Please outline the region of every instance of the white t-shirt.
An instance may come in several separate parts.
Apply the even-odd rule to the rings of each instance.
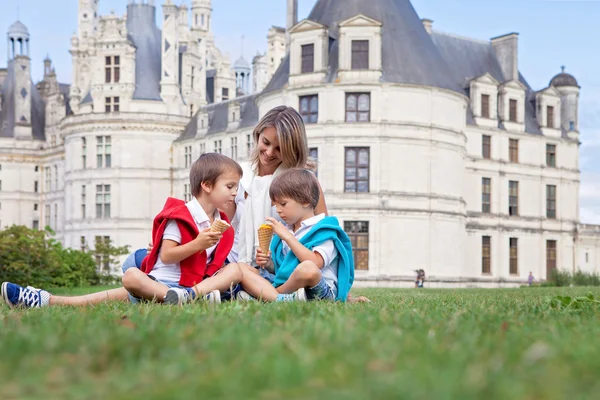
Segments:
[[[174,282],[178,283],[181,277],[180,263],[166,264],[160,259],[162,248],[159,252],[158,258],[150,274],[159,281],[170,282]],[[197,200],[194,198],[189,202],[185,204],[192,215],[197,227],[200,232],[210,227],[211,223],[207,215]],[[171,240],[181,245],[181,233],[175,220],[169,220],[162,237],[163,240]],[[217,245],[206,250],[208,264],[212,259],[212,255]],[[215,209],[214,219],[220,219],[219,211]]]
[[[335,296],[337,296],[338,268],[338,252],[334,244],[333,240],[328,240],[317,246],[311,250],[320,254],[324,260],[323,268],[321,269],[323,278],[332,290]],[[299,241],[312,229],[312,227],[325,218],[325,214],[321,213],[302,222],[300,228],[295,232],[293,231],[293,227],[288,225],[289,230],[294,233],[295,238]],[[291,248],[283,241],[282,253],[284,257],[287,255]]]

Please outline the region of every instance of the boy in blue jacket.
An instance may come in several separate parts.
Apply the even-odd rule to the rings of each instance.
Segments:
[[[261,270],[257,271],[253,269],[243,270],[242,286],[247,293],[242,292],[238,297],[243,298],[248,295],[267,301],[335,300],[346,301],[354,279],[354,263],[350,239],[340,226],[337,218],[323,214],[315,215],[314,210],[318,202],[320,194],[318,181],[313,173],[305,169],[295,168],[284,172],[273,180],[269,193],[279,215],[286,225],[273,218],[267,218],[265,222],[273,228],[274,234],[269,253],[265,254],[258,247],[256,260]]]

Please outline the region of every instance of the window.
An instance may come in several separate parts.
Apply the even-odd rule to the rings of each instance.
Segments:
[[[518,163],[519,161],[519,141],[516,139],[509,139],[509,156],[510,162],[514,163]]]
[[[86,240],[85,236],[81,236],[80,239],[80,248],[82,252],[85,252],[86,250]]]
[[[368,147],[345,147],[345,192],[369,192],[369,180],[370,156]]]
[[[369,221],[344,221],[344,229],[350,238],[353,250],[354,262],[356,270],[369,270]]]
[[[512,275],[517,275],[518,273],[518,239],[516,238],[510,238],[509,240],[510,254],[510,258],[509,273]]]
[[[237,137],[232,137],[230,138],[231,150],[231,158],[234,158],[232,159],[237,160],[238,156]]]
[[[44,186],[45,192],[50,192],[51,190],[51,168],[49,167],[45,167],[45,188]]]
[[[36,179],[36,181],[34,181],[34,192],[37,193],[39,192],[39,183]]]
[[[482,236],[482,274],[491,274],[491,236]]]
[[[200,155],[204,154],[206,151],[206,144],[204,143],[200,143],[199,145],[199,149]]]
[[[347,93],[346,96],[346,122],[370,122],[370,93]]]
[[[227,88],[222,88],[222,101],[230,100],[229,99],[229,89]]]
[[[318,120],[318,95],[311,95],[307,96],[302,96],[299,98],[300,106],[300,114],[302,115],[303,119],[306,124],[311,123],[316,123]]]
[[[188,202],[191,201],[192,197],[190,190],[190,184],[184,184],[184,201]]]
[[[550,167],[556,167],[556,145],[551,144],[547,144],[546,147],[546,165]]]
[[[491,178],[482,178],[482,212],[485,213],[491,213]]]
[[[105,56],[105,83],[118,83],[120,78],[120,56]]]
[[[39,171],[39,166],[36,165],[34,168],[34,171],[37,172]]]
[[[314,159],[315,164],[318,164],[318,148],[309,148],[309,156],[313,161]],[[319,167],[315,166],[315,174],[318,178],[318,168]]]
[[[483,135],[482,138],[482,157],[485,159],[491,159],[491,136],[487,135]]]
[[[45,221],[45,227],[49,227],[51,222],[51,214],[50,205],[46,205],[45,208],[45,213],[44,217]]]
[[[191,69],[190,81],[191,89],[195,88],[194,87],[194,83],[195,77],[194,73],[195,71],[195,67],[192,66]],[[193,105],[192,108],[193,110]]]
[[[96,185],[96,218],[103,219],[107,219],[111,218],[111,207],[110,200],[111,202],[110,193],[110,185]]]
[[[554,185],[547,185],[546,188],[546,198],[547,218],[551,219],[555,219],[556,217],[556,186]]]
[[[190,145],[191,146],[186,146],[184,149],[185,153],[184,156],[184,164],[185,168],[189,168],[191,166],[192,162],[192,146]]]
[[[221,154],[222,152],[222,141],[220,140],[215,140],[214,143],[214,152],[217,153]]]
[[[546,264],[547,262],[546,271],[546,279],[551,279],[553,275],[553,271],[557,270],[557,244],[556,240],[546,240]],[[588,255],[586,252],[586,264],[588,260]]]
[[[509,181],[509,215],[513,216],[517,216],[518,214],[518,182],[514,181]]]
[[[87,167],[86,163],[87,159],[87,147],[86,138],[82,138],[82,169],[86,169]]]
[[[314,44],[301,45],[301,73],[310,73],[314,72]]]
[[[103,248],[110,245],[111,241],[109,236],[95,236],[95,250],[101,250],[96,253],[96,261],[97,267],[101,270],[108,271],[110,268],[110,258],[109,254],[104,253],[107,251]]]
[[[351,70],[365,70],[369,69],[369,40],[352,40],[352,49]]]
[[[575,131],[575,123],[574,121],[570,121],[569,124],[569,131]]]
[[[56,230],[58,230],[58,205],[56,204],[54,204],[54,225],[53,229]]]
[[[59,180],[58,171],[58,167],[56,164],[54,167],[55,189],[55,190],[59,190]]]
[[[253,147],[253,143],[252,136],[251,134],[247,134],[246,137],[247,155],[249,158],[251,155]]]
[[[106,113],[115,112],[119,112],[119,105],[120,101],[119,97],[105,97],[105,111]]]
[[[104,168],[102,167],[111,168],[111,136],[96,136],[97,144],[97,149],[96,153],[97,157],[97,168]]]
[[[547,106],[547,127],[550,128],[554,128],[554,107],[552,106]]]
[[[32,223],[32,229],[37,230],[39,230],[39,221],[37,220],[33,220]]]
[[[485,118],[490,118],[490,96],[486,94],[482,94],[481,97],[481,116]]]
[[[83,185],[81,187],[81,215],[82,219],[85,219],[86,217],[86,187],[87,186]]]
[[[517,122],[517,100],[511,99],[509,101],[509,121],[512,122]]]
[[[33,206],[34,211],[38,211],[39,207],[39,204],[38,203],[34,203],[34,208]]]
[[[585,254],[585,258],[587,264],[589,261],[589,253],[587,252]]]

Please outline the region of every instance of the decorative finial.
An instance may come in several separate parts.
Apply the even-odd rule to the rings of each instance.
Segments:
[[[243,34],[241,37],[241,56],[243,59],[244,55],[244,40],[245,36]]]
[[[565,71],[565,68],[567,68],[563,65],[564,66],[561,66],[562,73],[566,72]]]

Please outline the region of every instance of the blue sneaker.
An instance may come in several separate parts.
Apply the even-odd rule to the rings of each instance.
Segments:
[[[306,292],[304,288],[299,289],[293,293],[289,294],[279,294],[277,297],[276,301],[279,302],[305,302],[307,301]]]
[[[44,290],[36,289],[30,286],[25,288],[9,282],[3,282],[1,288],[2,297],[7,305],[12,308],[18,307],[33,308],[37,308],[47,306],[49,303],[50,293]]]

